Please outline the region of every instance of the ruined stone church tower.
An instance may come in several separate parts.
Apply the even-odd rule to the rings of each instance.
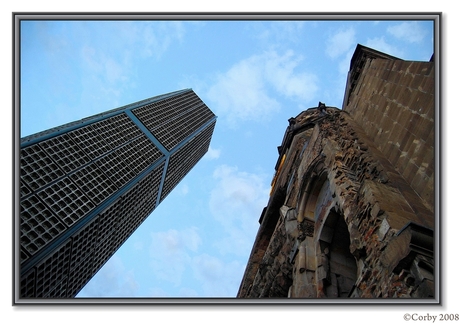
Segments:
[[[405,61],[358,44],[351,61],[342,110],[321,103],[291,118],[281,145],[269,200],[260,217],[260,226],[237,297],[242,298],[282,297],[299,298],[434,298],[437,290],[436,267],[437,224],[435,215],[438,209],[436,195],[437,177],[435,163],[437,136],[435,132],[435,63],[433,59],[426,62]]]

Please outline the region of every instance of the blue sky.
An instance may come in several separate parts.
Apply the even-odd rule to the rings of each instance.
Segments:
[[[145,21],[38,21],[22,22],[21,29],[21,136],[26,136],[56,126],[157,95],[191,87],[218,117],[217,123],[209,151],[203,158],[84,288],[78,296],[83,297],[232,297],[236,296],[258,227],[258,220],[263,208],[267,203],[277,155],[289,118],[308,108],[317,106],[319,101],[341,108],[351,55],[358,43],[406,60],[429,60],[434,51],[432,22],[418,21]]]

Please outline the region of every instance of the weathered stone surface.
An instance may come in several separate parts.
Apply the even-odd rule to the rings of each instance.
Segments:
[[[262,217],[260,229],[237,297],[246,298],[282,297],[301,298],[385,298],[434,297],[433,229],[435,224],[433,183],[434,157],[433,117],[434,102],[416,99],[433,90],[433,84],[426,79],[433,78],[432,62],[405,62],[371,50],[367,54],[365,49],[358,47],[359,53],[353,58],[364,63],[360,72],[351,71],[344,102],[345,111],[319,103],[318,108],[311,108],[290,119],[282,144],[278,149],[280,156],[277,162],[271,197]]]

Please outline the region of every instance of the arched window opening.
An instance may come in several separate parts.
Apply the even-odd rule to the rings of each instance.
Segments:
[[[329,183],[327,180],[327,175],[324,173],[319,176],[313,178],[307,187],[303,194],[302,198],[300,202],[300,213],[301,219],[307,219],[313,221],[315,221],[318,216],[318,206],[323,206],[322,202],[325,200],[331,200],[325,195],[329,190]]]
[[[319,263],[320,265],[317,279],[322,281],[323,292],[329,298],[348,298],[357,279],[357,266],[356,261],[349,249],[350,243],[350,235],[346,224],[343,217],[334,211],[330,211],[322,228],[319,239],[319,246],[320,250]]]

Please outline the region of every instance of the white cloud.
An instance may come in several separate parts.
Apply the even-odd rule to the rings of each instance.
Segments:
[[[299,65],[303,58],[297,55],[296,57],[293,51],[287,51],[284,55],[280,55],[277,53],[272,51],[265,54],[265,74],[269,83],[281,94],[287,97],[298,99],[300,101],[306,101],[310,99],[318,89],[316,85],[317,79],[315,75],[304,73],[295,73],[294,69]]]
[[[85,72],[85,76],[83,81],[90,82],[96,82],[100,85],[109,83],[110,85],[122,83],[129,79],[130,69],[131,65],[127,65],[117,57],[110,54],[110,51],[99,51],[89,45],[85,45],[81,50],[80,54],[81,56],[81,64],[80,68]]]
[[[280,107],[279,103],[274,99],[270,97],[265,88],[265,82],[263,78],[263,66],[256,56],[242,61],[236,64],[229,70],[226,73],[218,75],[216,83],[209,89],[207,95],[213,103],[213,107],[218,115],[224,117],[233,127],[238,121],[255,120],[266,117],[277,111]]]
[[[163,57],[173,44],[182,40],[185,33],[182,22],[156,22],[126,21],[124,22],[112,23],[108,22],[99,24],[97,33],[93,28],[97,28],[91,24],[82,24],[78,26],[79,34],[84,35],[92,32],[94,37],[80,37],[81,44],[76,42],[71,46],[80,46],[72,51],[79,54],[79,63],[78,67],[82,91],[79,107],[93,107],[99,110],[112,108],[120,105],[120,97],[137,85],[139,71],[136,67],[140,60],[150,59],[152,57],[158,60]],[[105,37],[99,37],[105,33],[116,35],[116,41],[110,41]]]
[[[110,46],[118,47],[118,52],[122,52],[125,58],[133,59],[138,55],[143,58],[152,57],[161,58],[174,42],[181,42],[185,34],[184,22],[178,21],[124,21],[113,24],[105,25],[112,29],[112,33],[117,36],[117,41]]]
[[[324,88],[324,100],[328,106],[341,107],[343,99],[345,86],[350,66],[350,60],[355,50],[355,47],[350,48],[348,52],[341,56],[340,60],[338,62],[338,73],[332,81],[331,86]]]
[[[165,232],[157,232],[151,234],[153,241],[158,246],[168,255],[180,253],[184,250],[196,251],[201,243],[201,239],[197,228],[193,227],[181,230],[171,229]]]
[[[281,44],[286,44],[287,41],[296,43],[301,40],[302,31],[306,22],[304,21],[275,21],[267,26],[266,24],[260,25],[262,26],[255,25],[255,28],[262,28],[259,31],[258,38],[268,43],[272,46],[278,44],[281,46]]]
[[[204,296],[217,297],[236,297],[238,287],[244,272],[245,266],[236,261],[232,261],[226,263],[222,260],[207,254],[203,254],[193,258],[193,269],[195,278],[201,283]]]
[[[144,247],[144,245],[143,241],[135,241],[133,244],[133,248],[138,251],[142,251]]]
[[[196,290],[186,287],[179,289],[178,296],[186,298],[200,297],[200,296]]]
[[[152,275],[159,279],[171,282],[177,286],[181,284],[182,277],[182,273],[190,266],[191,258],[190,254],[198,251],[198,249],[202,241],[197,228],[194,227],[181,230],[172,229],[165,232],[156,232],[151,234],[151,238],[150,257],[151,255],[150,265],[154,271]]]
[[[414,21],[409,22],[404,22],[398,25],[393,26],[389,26],[387,29],[388,33],[399,39],[407,41],[411,43],[421,43],[426,35],[426,31],[422,28],[418,22]]]
[[[213,160],[218,159],[220,157],[221,151],[219,149],[215,149],[210,146],[207,153],[206,152],[205,158],[207,158]]]
[[[153,24],[150,23],[138,25],[138,32],[141,37],[139,44],[143,44],[141,52],[143,56],[148,57],[153,56],[160,59],[174,41],[181,41],[185,32],[182,22],[178,21],[171,21],[169,22],[157,22]]]
[[[125,76],[125,72],[121,64],[113,59],[114,58],[109,58],[105,60],[104,64],[105,70],[105,74],[106,78],[109,83],[113,83],[127,80],[127,77]]]
[[[82,289],[77,297],[136,297],[139,289],[139,284],[136,280],[132,271],[127,271],[122,261],[118,256],[114,255],[107,262],[99,271],[95,277]]]
[[[184,183],[185,184],[180,184],[180,186],[181,187],[177,188],[177,190],[180,194],[184,196],[188,194],[189,192],[189,187],[188,185]]]
[[[329,38],[326,43],[326,54],[332,58],[336,58],[348,52],[352,47],[356,46],[356,33],[354,28],[350,27],[344,30],[340,30],[330,37]]]
[[[282,55],[274,51],[269,51],[259,55],[254,55],[235,64],[226,72],[218,74],[214,84],[209,88],[207,95],[218,115],[223,117],[230,125],[234,126],[241,121],[265,121],[270,119],[272,115],[280,109],[280,103],[275,99],[277,95],[296,100],[303,101],[312,96],[317,89],[315,76],[302,72],[295,71],[302,60],[301,56],[296,56],[291,50]]]
[[[192,297],[196,296],[225,297],[235,297],[246,265],[235,259],[241,256],[247,258],[252,245],[258,226],[258,216],[268,201],[269,188],[265,183],[263,176],[240,171],[236,168],[223,165],[215,169],[213,176],[216,181],[215,187],[211,190],[209,207],[211,211],[211,215],[216,222],[212,226],[218,227],[221,234],[208,243],[203,242],[199,228],[191,227],[180,229],[171,229],[166,231],[151,233],[149,266],[154,280],[168,283],[177,289],[168,289],[169,296]],[[154,296],[166,296],[164,291],[158,288],[150,291]],[[192,273],[195,279],[185,281],[186,272]]]
[[[96,55],[96,50],[95,48],[88,45],[84,45],[81,50],[81,55],[83,66],[87,68],[88,70],[92,70],[95,73],[100,73],[103,69],[102,64],[97,60]]]
[[[218,182],[211,192],[210,205],[210,209],[213,216],[221,225],[225,235],[216,243],[221,254],[234,254],[242,256],[246,256],[252,245],[258,226],[258,217],[268,200],[269,187],[266,184],[263,176],[239,171],[236,167],[230,167],[226,165],[222,165],[215,170],[213,176]]]
[[[404,54],[398,47],[388,44],[385,39],[382,35],[382,37],[377,37],[370,39],[368,39],[366,43],[364,45],[387,54],[398,57],[402,57],[405,55]]]
[[[156,297],[165,298],[170,297],[166,291],[164,291],[164,289],[157,287],[153,287],[148,290],[148,296],[146,297]]]
[[[159,232],[151,234],[150,266],[152,270],[152,279],[171,283],[178,290],[168,289],[168,292],[161,288],[157,287],[149,289],[150,295],[160,297],[194,297],[199,296],[220,297],[234,297],[236,294],[235,287],[238,287],[246,265],[232,260],[228,261],[224,258],[220,258],[201,252],[201,239],[196,228],[186,228],[188,229],[178,230],[172,229],[165,232]],[[185,272],[192,272],[196,281],[190,281],[190,275],[187,282],[184,282]]]

